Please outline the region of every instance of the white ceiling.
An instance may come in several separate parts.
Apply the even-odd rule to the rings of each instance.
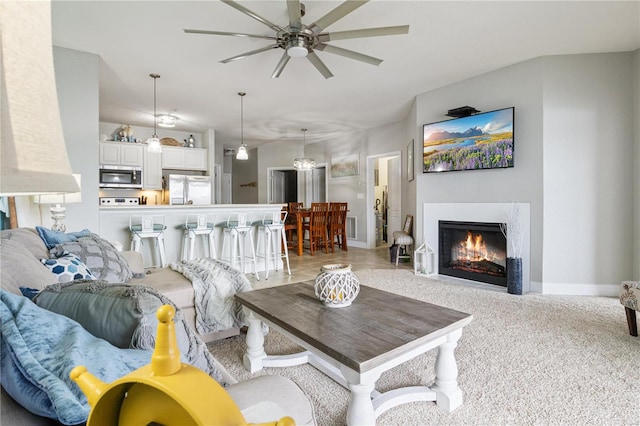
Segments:
[[[225,64],[220,60],[268,45],[268,40],[211,35],[184,34],[184,28],[273,35],[273,30],[220,1],[53,1],[53,40],[55,45],[100,55],[100,121],[153,127],[153,82],[149,73],[161,74],[157,84],[157,113],[172,113],[180,117],[176,130],[199,132],[212,128],[216,130],[216,141],[233,146],[238,144],[240,133],[240,90],[247,93],[244,99],[245,141],[250,148],[267,141],[302,139],[301,128],[308,128],[307,143],[405,119],[415,95],[509,65],[544,55],[631,51],[640,48],[640,1],[495,1],[371,1],[327,28],[326,32],[410,24],[410,34],[329,42],[334,45],[383,59],[378,67],[325,52],[317,53],[335,76],[327,80],[304,58],[290,60],[279,79],[269,78],[284,51],[277,49]],[[288,25],[286,1],[238,1],[244,6],[278,25]],[[305,0],[306,13],[302,23],[310,25],[342,2]],[[463,105],[443,105],[443,116],[447,109]],[[468,104],[483,109],[470,98]]]

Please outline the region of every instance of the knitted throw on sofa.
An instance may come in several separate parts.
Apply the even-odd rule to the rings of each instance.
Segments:
[[[241,271],[231,267],[227,264],[212,258],[202,258],[193,260],[170,263],[170,268],[182,274],[192,282],[195,294],[194,301],[196,313],[196,329],[199,333],[204,334],[228,329],[234,326],[240,327],[248,324],[240,304],[235,301],[234,297],[236,293],[252,290],[250,283]]]

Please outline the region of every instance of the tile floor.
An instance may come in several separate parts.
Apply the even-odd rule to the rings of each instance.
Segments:
[[[323,251],[316,251],[312,257],[306,248],[302,256],[298,256],[294,250],[290,251],[289,256],[291,273],[289,277],[286,268],[286,262],[284,269],[277,271],[269,271],[269,276],[266,280],[264,271],[260,273],[260,280],[256,281],[255,274],[246,274],[254,289],[257,289],[314,279],[318,274],[322,265],[331,264],[351,264],[353,271],[365,269],[396,269],[395,263],[390,262],[389,250],[387,245],[373,249],[366,249],[349,247],[347,252],[336,248],[334,253],[327,254]],[[402,269],[413,270],[412,262],[400,262],[397,268]]]

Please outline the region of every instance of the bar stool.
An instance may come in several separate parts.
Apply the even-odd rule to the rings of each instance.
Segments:
[[[134,251],[140,252],[140,247],[143,239],[150,238],[155,239],[156,252],[160,258],[160,263],[163,268],[167,265],[166,260],[164,238],[164,231],[166,227],[164,224],[164,216],[158,215],[135,215],[130,217],[129,224],[129,229],[131,233],[131,250]]]
[[[204,247],[207,247],[207,256],[217,260],[217,255],[215,247],[215,215],[187,215],[185,222],[182,226],[183,230],[183,235],[181,260],[193,260],[195,257],[195,242],[197,237],[201,236],[205,238]]]
[[[256,224],[258,228],[257,256],[265,259],[265,279],[268,279],[270,261],[274,262],[274,270],[278,271],[278,261],[283,258],[286,260],[288,274],[291,275],[288,252],[287,242],[285,230],[285,223],[287,216],[287,210],[275,213],[265,213],[262,220]],[[262,255],[260,251],[261,241],[263,249]],[[281,244],[282,250],[277,247]]]
[[[245,274],[245,260],[248,259],[253,261],[255,275],[257,280],[260,280],[257,268],[257,263],[255,246],[252,234],[252,222],[253,214],[245,214],[231,213],[223,224],[223,241],[220,261],[230,264],[229,265],[235,268],[238,261],[240,262],[240,270]],[[248,256],[246,252],[245,244],[248,238],[252,256]],[[229,258],[224,257],[226,247],[229,247]]]

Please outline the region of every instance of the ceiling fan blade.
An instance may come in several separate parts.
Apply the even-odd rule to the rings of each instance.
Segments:
[[[320,34],[318,39],[323,42],[329,41],[350,39],[370,37],[386,36],[406,34],[409,32],[409,25],[405,25],[401,26],[396,26],[373,28],[343,31]]]
[[[315,34],[318,34],[334,23],[365,4],[368,0],[348,0],[343,3],[312,24],[307,28]]]
[[[277,25],[262,17],[258,15],[254,12],[232,0],[220,0],[224,3],[251,17],[262,23],[277,32],[284,31],[284,29]]]
[[[291,57],[285,51],[284,53],[271,76],[271,78],[278,78],[282,72],[284,68],[288,62],[290,58]]]
[[[290,30],[299,30],[302,28],[301,19],[301,6],[299,0],[287,0],[287,6],[289,18],[290,26]]]
[[[228,36],[244,37],[255,38],[277,40],[277,37],[273,36],[267,36],[251,34],[243,33],[227,32],[215,31],[203,30],[187,29],[182,30],[186,33],[199,34],[219,35]]]
[[[273,49],[278,48],[280,47],[277,44],[271,45],[258,49],[238,55],[219,61],[222,63],[228,63],[237,60],[242,59],[249,56],[267,51]]]
[[[325,78],[326,79],[333,77],[333,75],[323,62],[320,59],[313,51],[310,51],[307,56],[307,58],[315,67]]]
[[[367,63],[373,65],[378,65],[384,60],[370,56],[353,51],[345,49],[331,45],[320,43],[315,49],[335,54],[352,59]]]

